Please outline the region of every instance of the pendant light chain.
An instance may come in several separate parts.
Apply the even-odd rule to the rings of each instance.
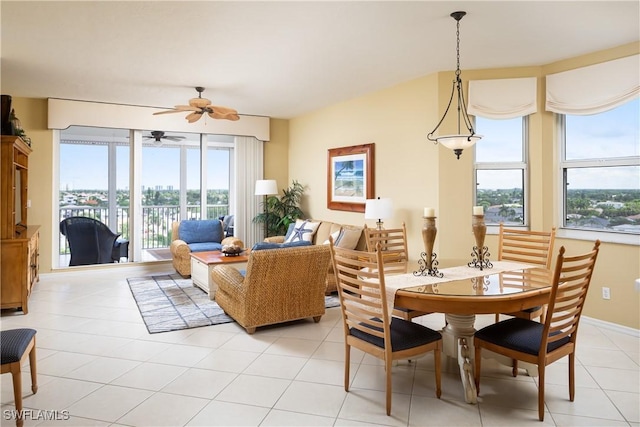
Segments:
[[[457,20],[456,39],[457,64],[457,68],[455,73],[456,77],[456,79],[459,79],[460,73],[461,75],[460,64],[460,20]]]

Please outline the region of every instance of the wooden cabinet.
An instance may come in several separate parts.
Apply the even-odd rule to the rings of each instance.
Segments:
[[[28,225],[27,211],[28,197],[28,157],[32,150],[21,138],[14,136],[2,136],[0,156],[0,268],[0,303],[2,309],[9,308],[19,308],[27,315],[28,309],[28,298],[34,285],[39,279],[39,226]]]

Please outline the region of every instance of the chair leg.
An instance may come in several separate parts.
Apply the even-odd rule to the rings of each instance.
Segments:
[[[500,314],[498,313],[496,313],[495,316],[495,323],[499,322],[500,318]]]
[[[390,358],[386,358],[385,361],[386,386],[386,410],[387,416],[390,416],[391,412],[392,386],[392,380],[391,376],[392,366],[392,361]]]
[[[32,385],[31,388],[33,394],[36,394],[38,390],[37,377],[36,353],[35,337],[34,335],[33,341],[34,339],[33,346],[29,354],[29,358],[31,378]]]
[[[474,343],[475,351],[475,365],[474,380],[477,394],[481,393],[480,392],[480,381],[481,359],[481,347],[478,345]]]
[[[569,373],[569,391],[570,401],[572,402],[574,401],[575,393],[575,353],[573,352],[569,354],[569,367],[568,365]]]
[[[512,375],[513,377],[517,377],[518,373],[518,360],[514,359],[512,359]]]
[[[545,371],[546,365],[542,364],[538,366],[539,378],[539,385],[538,400],[538,404],[539,420],[542,421],[544,420],[544,402],[545,380]]]
[[[22,412],[23,408],[22,403],[22,380],[21,373],[20,360],[11,364],[10,370],[12,377],[15,407],[17,412],[16,425],[20,427],[22,426],[24,421],[22,417],[23,416]]]
[[[435,378],[436,382],[436,394],[437,398],[441,398],[441,360],[442,350],[437,347],[434,351]]]
[[[349,382],[350,372],[350,346],[347,344],[345,344],[345,357],[344,378],[344,388],[347,393],[349,390],[349,386],[350,380]]]

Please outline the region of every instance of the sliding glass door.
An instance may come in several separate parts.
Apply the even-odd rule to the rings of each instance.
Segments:
[[[231,176],[233,160],[233,139],[227,136],[151,131],[140,131],[73,126],[60,132],[58,210],[60,220],[70,216],[86,216],[97,219],[142,250],[127,261],[149,261],[170,259],[168,248],[171,242],[171,227],[174,220],[216,218],[229,214],[229,203],[233,186]],[[58,267],[67,267],[70,253],[65,235],[58,234],[59,250]],[[133,194],[130,184],[133,171],[131,165],[140,165],[140,187],[138,196]],[[137,214],[141,227],[134,231],[130,217]],[[141,200],[139,209],[130,205],[130,200]],[[131,150],[131,144],[140,144],[141,150]],[[133,153],[139,153],[140,159],[135,159]]]

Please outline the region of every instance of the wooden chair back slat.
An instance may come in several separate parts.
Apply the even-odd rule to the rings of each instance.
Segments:
[[[545,331],[541,348],[541,354],[546,354],[546,343],[556,341],[564,337],[569,336],[571,340],[575,341],[578,326],[599,250],[600,241],[596,241],[593,250],[585,254],[574,256],[565,256],[565,250],[562,246],[557,258],[552,287],[545,324]]]
[[[549,232],[525,230],[506,228],[501,222],[499,232],[498,255],[498,259],[512,261],[529,263],[544,266],[547,268],[551,267],[552,258],[556,229],[554,228]]]

